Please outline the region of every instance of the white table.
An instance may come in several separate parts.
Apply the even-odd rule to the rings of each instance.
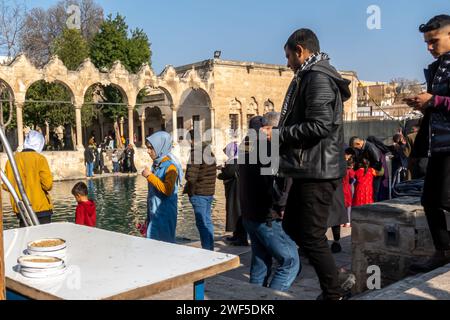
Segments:
[[[37,299],[97,300],[108,299],[139,299],[188,284],[194,284],[194,298],[203,299],[203,279],[207,278],[238,267],[240,263],[239,257],[185,246],[166,243],[68,223],[56,223],[40,226],[4,231],[6,283],[10,296],[17,294],[26,298]],[[22,276],[17,270],[17,259],[27,247],[27,242],[43,238],[64,238],[67,242],[67,255],[66,264],[69,270],[63,275],[55,278],[41,279],[29,279]]]

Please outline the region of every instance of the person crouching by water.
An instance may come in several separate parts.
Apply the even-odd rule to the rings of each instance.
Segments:
[[[78,204],[76,210],[75,224],[82,225],[92,227],[96,227],[96,207],[95,202],[88,198],[88,188],[86,184],[81,181],[74,186],[72,190],[72,194],[75,198]]]
[[[51,223],[51,217],[53,213],[53,207],[49,192],[50,192],[53,186],[53,178],[46,158],[41,154],[45,144],[45,139],[43,135],[36,131],[32,130],[27,134],[24,144],[24,150],[15,154],[15,159],[24,187],[26,193],[29,198],[33,210],[36,214],[40,224],[47,224]],[[19,192],[9,159],[6,164],[5,171],[8,179],[14,187],[17,193]],[[19,218],[19,209],[11,196],[11,203],[13,210]],[[19,222],[20,227],[25,227],[25,224],[20,217]],[[3,188],[8,191],[4,184]]]
[[[177,220],[178,187],[182,181],[183,173],[180,163],[175,156],[170,153],[172,149],[172,139],[169,133],[160,131],[162,132],[157,132],[146,139],[147,152],[153,161],[152,169],[147,167],[142,171],[142,176],[146,178],[148,182],[147,217],[148,222],[147,233],[147,238],[166,242],[175,243],[175,235]]]

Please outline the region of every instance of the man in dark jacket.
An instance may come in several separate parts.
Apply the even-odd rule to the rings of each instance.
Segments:
[[[211,146],[206,144],[202,144],[200,139],[194,140],[194,133],[192,130],[190,133],[192,149],[185,176],[186,182],[184,193],[188,195],[194,210],[196,223],[200,236],[202,248],[213,251],[214,249],[214,230],[211,217],[211,210],[213,198],[215,193],[216,173],[216,160],[214,155],[211,150]]]
[[[387,148],[387,146],[385,150],[383,142],[379,141],[377,145],[371,141],[377,141],[376,137],[370,137],[366,140],[358,137],[352,137],[349,142],[350,147],[354,148],[357,152],[355,159],[357,165],[361,164],[364,158],[370,161],[370,167],[374,169],[378,172],[381,172],[383,168],[382,158],[386,152],[390,152]],[[381,190],[383,177],[382,176],[378,176],[373,178],[373,198],[374,202],[385,200],[379,194]]]
[[[259,149],[263,143],[270,144],[265,138],[262,142],[254,133],[253,138],[246,136],[239,153],[239,171],[240,175],[239,184],[241,211],[244,225],[251,239],[252,254],[250,274],[250,283],[271,288],[275,290],[287,291],[297,276],[301,266],[295,242],[287,235],[282,226],[282,213],[284,209],[283,196],[283,188],[277,188],[278,194],[276,198],[273,193],[275,178],[271,175],[263,175],[261,171],[263,166]],[[258,135],[261,128],[266,125],[266,118],[258,116],[250,119],[249,129]],[[269,282],[272,268],[272,258],[278,262],[273,277]],[[253,157],[257,161],[251,161]]]
[[[84,159],[86,167],[86,175],[89,179],[89,177],[93,177],[95,156],[94,155],[94,148],[96,147],[91,145],[85,149],[84,154]]]
[[[414,264],[410,267],[412,272],[428,272],[450,262],[450,236],[446,219],[446,212],[450,211],[450,110],[444,105],[450,96],[450,15],[441,15],[433,18],[426,24],[420,26],[419,30],[424,34],[425,41],[431,54],[437,60],[429,66],[425,73],[427,84],[427,92],[405,101],[411,106],[425,114],[412,151],[412,158],[428,157],[429,159],[425,180],[422,202],[436,251],[435,255],[424,264]]]
[[[293,181],[284,215],[283,227],[291,237],[303,250],[308,257],[318,276],[323,294],[317,298],[340,300],[345,296],[339,285],[338,272],[334,259],[329,248],[326,235],[328,218],[334,195],[346,172],[346,165],[344,155],[343,102],[351,97],[349,87],[350,81],[344,80],[336,70],[330,65],[328,56],[320,51],[319,41],[314,33],[308,29],[300,29],[293,33],[285,45],[285,49],[288,65],[295,73],[294,79],[289,87],[283,107],[279,127],[280,151],[280,162],[279,175],[286,177],[292,177]],[[272,138],[272,128],[265,128],[267,135]]]

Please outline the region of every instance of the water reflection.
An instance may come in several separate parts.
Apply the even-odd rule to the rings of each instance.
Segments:
[[[88,181],[89,196],[96,202],[97,210],[97,227],[103,229],[136,236],[141,236],[135,226],[138,222],[143,222],[146,216],[147,182],[141,177],[129,177],[115,176],[106,178],[96,179]],[[71,194],[71,190],[76,181],[66,181],[64,182],[55,182],[51,195],[53,201],[55,213],[53,217],[53,222],[75,222],[75,216],[76,202]],[[192,207],[187,196],[181,194],[180,190],[178,219],[177,226],[177,237],[179,241],[199,240]],[[213,213],[212,217],[216,236],[223,236],[225,227],[225,205],[223,185],[221,181],[217,181],[217,187],[215,199],[213,203]],[[9,196],[6,192],[2,192],[4,219],[4,229],[18,228],[18,223],[10,205]]]

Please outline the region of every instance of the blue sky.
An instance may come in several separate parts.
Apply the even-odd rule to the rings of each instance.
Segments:
[[[106,14],[118,12],[125,16],[131,28],[139,27],[144,29],[148,35],[152,44],[153,58],[153,67],[158,74],[168,63],[177,66],[212,58],[214,50],[222,50],[222,59],[252,61],[279,64],[285,64],[283,45],[291,33],[301,27],[308,27],[316,32],[321,42],[322,50],[330,54],[333,64],[340,70],[354,70],[362,80],[387,81],[395,77],[404,77],[423,81],[423,68],[433,60],[427,51],[422,36],[418,31],[418,26],[437,14],[450,14],[450,1],[446,0],[340,0],[324,0],[320,1],[290,0],[269,1],[259,0],[168,0],[164,1],[144,0],[96,0],[104,9]],[[378,5],[381,11],[381,30],[368,30],[366,23],[368,18],[367,9],[371,5]],[[45,8],[57,2],[48,0],[25,0],[28,8],[39,6]]]

